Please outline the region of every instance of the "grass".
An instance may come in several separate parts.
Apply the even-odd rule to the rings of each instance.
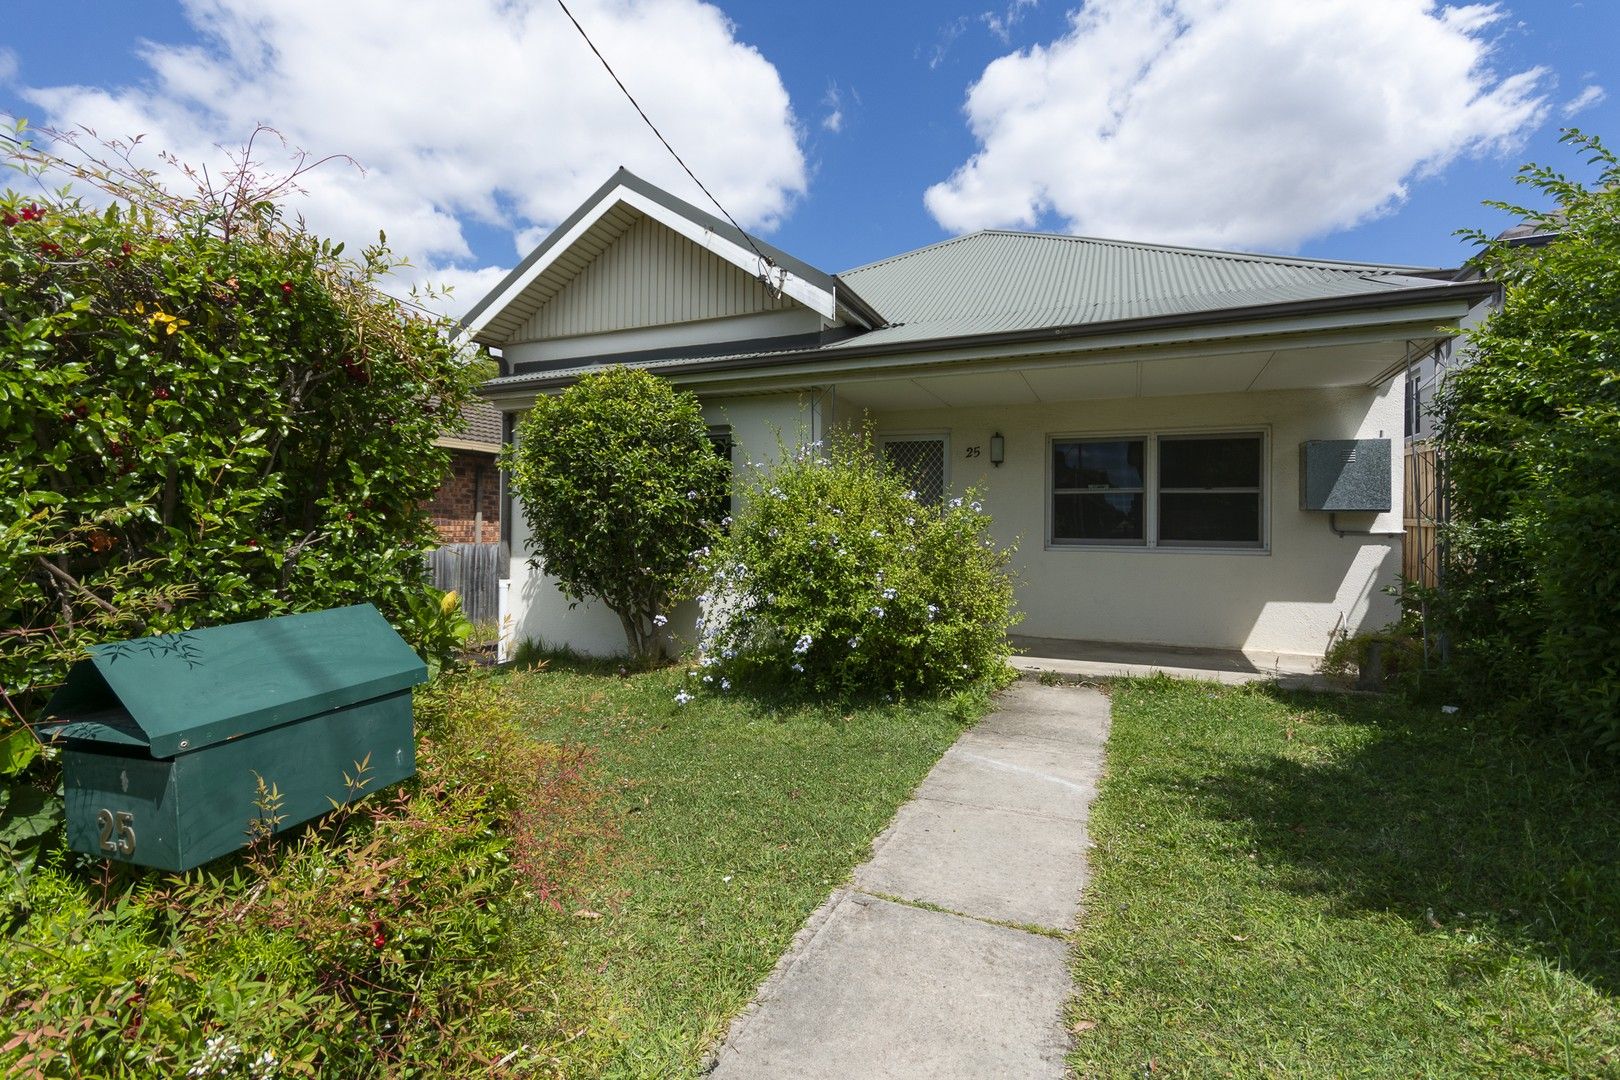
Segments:
[[[750,999],[806,918],[868,853],[871,841],[963,728],[983,711],[982,695],[932,702],[858,705],[765,698],[736,694],[702,694],[683,708],[672,700],[684,682],[680,670],[620,677],[612,666],[565,661],[517,684],[527,720],[542,739],[595,748],[599,773],[613,788],[617,835],[603,881],[539,927],[546,949],[566,958],[557,978],[555,1022],[577,1037],[554,1050],[556,1071],[564,1075],[672,1077],[696,1075],[705,1051]]]
[[[1366,698],[1299,696],[1156,679],[1120,684],[1115,692],[1108,773],[1091,816],[1093,879],[1074,949],[1073,1070],[1081,1077],[1144,1076],[1620,1076],[1620,787],[1612,763],[1586,762],[1555,736],[1526,737],[1485,721]]]

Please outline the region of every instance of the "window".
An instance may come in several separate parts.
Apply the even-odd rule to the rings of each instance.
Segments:
[[[711,426],[708,430],[708,437],[715,453],[729,464],[733,463],[735,442],[732,430],[729,426]],[[733,479],[727,478],[725,493],[717,510],[717,519],[731,516],[733,508]]]
[[[1258,432],[1109,438],[1062,438],[1051,441],[1050,541],[1055,545],[1217,548],[1264,548],[1264,437]]]
[[[1145,543],[1144,439],[1053,442],[1053,487],[1052,523],[1054,541],[1071,543],[1136,544]]]
[[[942,435],[883,437],[881,441],[884,461],[917,492],[919,502],[929,506],[943,501],[947,481],[946,472],[947,444]]]

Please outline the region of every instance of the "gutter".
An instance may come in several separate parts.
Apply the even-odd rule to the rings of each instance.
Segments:
[[[1216,326],[1260,319],[1283,318],[1294,315],[1321,314],[1404,307],[1411,303],[1456,299],[1473,303],[1496,294],[1496,283],[1476,279],[1405,291],[1397,296],[1381,293],[1225,309],[1214,312],[1178,313],[1096,323],[930,339],[828,349],[813,349],[762,356],[724,357],[681,365],[679,374],[774,368],[800,360],[853,360],[899,354],[1077,340],[1126,333],[1193,326]],[[495,386],[486,383],[479,391],[485,398],[510,390],[548,389],[572,384],[579,376],[555,376],[548,378],[538,372],[531,377],[518,373],[506,377],[525,381]]]

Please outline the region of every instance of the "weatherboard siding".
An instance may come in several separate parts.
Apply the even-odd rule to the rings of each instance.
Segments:
[[[526,321],[518,337],[529,341],[572,337],[786,310],[794,302],[774,295],[764,285],[729,262],[695,244],[653,219],[642,216]]]

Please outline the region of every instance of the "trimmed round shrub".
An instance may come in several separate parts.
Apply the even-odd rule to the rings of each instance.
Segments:
[[[923,505],[906,483],[875,456],[864,438],[835,438],[824,453],[812,446],[746,483],[735,523],[704,561],[712,583],[700,642],[704,678],[715,687],[737,682],[788,683],[816,692],[917,694],[945,691],[997,676],[1010,652],[1006,634],[1015,621],[1009,548],[997,546],[987,535],[990,519],[972,493],[937,506]]]
[[[540,397],[518,427],[517,445],[506,460],[529,529],[532,563],[554,577],[571,602],[596,599],[619,616],[632,657],[647,663],[661,656],[670,607],[697,592],[698,579],[692,553],[713,538],[730,472],[729,462],[716,453],[696,397],[643,370],[615,366],[585,376],[560,395]]]

